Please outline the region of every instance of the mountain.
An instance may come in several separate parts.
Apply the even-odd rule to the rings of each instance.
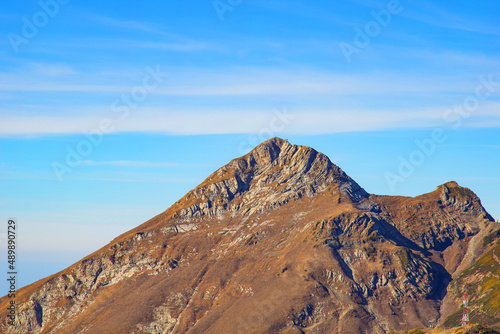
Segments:
[[[14,327],[1,320],[1,333],[382,333],[427,326],[429,320],[442,325],[446,320],[456,325],[462,289],[471,289],[471,307],[482,315],[486,325],[500,325],[496,311],[499,303],[498,290],[498,272],[489,266],[498,262],[499,226],[482,206],[479,198],[470,190],[452,181],[439,186],[432,192],[416,197],[371,195],[324,155],[309,147],[294,145],[276,137],[261,144],[246,155],[233,160],[219,169],[164,212],[115,239],[111,243],[64,270],[21,289],[17,292],[18,318]],[[0,311],[4,320],[9,300],[6,296],[0,299]]]

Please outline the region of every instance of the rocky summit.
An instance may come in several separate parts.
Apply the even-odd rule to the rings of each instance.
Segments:
[[[472,191],[453,182],[444,183],[429,193],[415,197],[371,195],[324,155],[309,147],[294,145],[277,137],[261,144],[246,155],[233,160],[219,169],[164,212],[115,239],[111,243],[64,270],[19,290],[16,297],[18,316],[13,326],[7,323],[8,296],[0,299],[1,333],[342,333],[388,333],[428,326],[429,321],[438,326],[456,327],[460,321],[461,294],[466,290],[471,297],[469,306],[471,321],[492,327],[500,325],[500,241],[499,224],[495,222]]]

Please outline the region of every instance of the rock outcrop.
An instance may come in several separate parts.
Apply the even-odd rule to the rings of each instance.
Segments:
[[[182,203],[183,207],[178,213],[177,217],[182,219],[240,211],[243,215],[261,212],[279,207],[291,201],[306,197],[313,197],[316,193],[321,192],[334,183],[339,186],[339,191],[348,199],[357,203],[367,199],[369,194],[338,167],[330,162],[326,156],[309,147],[294,145],[277,137],[261,144],[245,156],[235,159],[209,176],[202,184],[189,193],[176,204]]]

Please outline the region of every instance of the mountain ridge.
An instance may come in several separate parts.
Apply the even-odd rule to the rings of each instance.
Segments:
[[[309,147],[297,145],[293,145],[282,139],[275,137],[264,142],[245,155],[232,160],[212,174],[197,187],[185,195],[178,203],[184,199],[188,199],[194,192],[194,198],[203,195],[209,197],[209,202],[213,202],[220,195],[226,195],[229,201],[222,201],[226,204],[242,192],[248,191],[250,182],[255,178],[263,175],[267,173],[271,174],[274,168],[286,168],[290,161],[294,161],[294,166],[297,170],[293,180],[274,180],[270,182],[286,182],[290,189],[285,189],[286,193],[293,191],[297,193],[295,199],[301,196],[312,196],[317,190],[322,191],[333,182],[345,184],[344,191],[351,199],[358,200],[363,197],[368,197],[368,193],[363,189],[341,169],[330,161],[328,157]],[[198,208],[181,214],[194,215],[194,212],[201,212]],[[210,189],[211,194],[206,194],[208,185],[217,189]],[[200,209],[204,212],[207,205]],[[311,176],[316,168],[316,173]],[[280,189],[274,189],[275,192]],[[216,186],[220,184],[224,186]]]

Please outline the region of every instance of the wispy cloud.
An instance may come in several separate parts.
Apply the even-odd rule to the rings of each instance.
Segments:
[[[194,183],[202,181],[195,178],[168,176],[161,172],[155,173],[147,172],[124,172],[115,170],[111,172],[95,171],[97,172],[81,172],[69,175],[67,179],[72,180],[98,181],[109,182],[145,183],[151,182],[154,183]],[[47,171],[19,171],[3,170],[0,174],[0,180],[42,180],[57,181],[57,178],[48,167]],[[189,165],[192,167],[209,167],[209,165],[203,165]],[[215,168],[218,166],[210,166],[210,168]],[[184,163],[182,167],[187,167]],[[150,166],[140,166],[143,167],[152,167]]]
[[[20,179],[25,180],[57,180],[53,173],[41,171],[27,171],[9,170],[2,168],[0,175],[0,180]]]
[[[88,12],[80,13],[85,19],[93,23],[112,27],[121,28],[129,30],[136,30],[145,32],[154,33],[161,35],[172,37],[179,37],[178,35],[165,31],[162,26],[158,24],[154,24],[150,22],[127,19],[118,19],[113,17],[100,15],[94,13]]]
[[[60,44],[49,44],[52,46],[59,47],[94,48],[115,50],[126,48],[128,51],[138,49],[152,49],[170,51],[185,52],[209,49],[209,45],[205,42],[198,41],[185,35],[181,35],[170,31],[162,24],[123,18],[117,18],[109,16],[105,16],[90,12],[85,11],[79,14],[86,24],[98,25],[104,28],[117,28],[125,33],[117,36],[113,35],[112,31],[108,32],[107,37],[91,38],[86,38],[83,42],[80,40],[76,43],[73,41],[64,41]],[[125,39],[121,36],[129,36],[132,32],[137,32],[141,34],[146,34],[144,38],[135,40],[132,38]]]
[[[43,76],[62,76],[78,74],[76,70],[69,66],[65,64],[54,64],[34,63],[30,63],[31,66],[36,74]]]
[[[386,110],[363,108],[327,108],[315,107],[287,108],[287,114],[293,115],[293,120],[283,129],[283,133],[298,134],[319,134],[415,128],[423,128],[452,125],[445,122],[443,117],[454,105],[447,105],[442,107],[422,108],[399,107]],[[116,120],[114,133],[139,132],[162,133],[172,135],[222,134],[255,133],[268,126],[275,115],[271,110],[266,111],[254,109],[224,110],[213,108],[176,109],[158,108],[144,108],[123,120]],[[85,116],[80,114],[51,116],[35,116],[27,117],[15,116],[5,117],[0,126],[0,136],[63,134],[74,134],[79,135],[96,127],[101,119],[110,115],[98,115],[94,114]],[[463,123],[463,127],[498,127],[500,122],[500,116],[497,111],[500,107],[498,102],[484,102]],[[108,164],[121,165],[132,164],[137,162],[112,162]]]
[[[107,37],[105,38],[87,38],[83,41],[77,43],[73,41],[57,42],[51,43],[45,46],[58,49],[58,48],[85,49],[97,49],[113,51],[127,50],[127,52],[138,52],[147,49],[163,51],[180,52],[208,51],[217,50],[218,48],[214,43],[204,42],[187,38],[160,40],[144,40],[117,38]]]
[[[355,74],[344,74],[313,69],[303,70],[296,69],[280,70],[264,68],[231,68],[207,70],[193,68],[179,69],[165,68],[161,69],[172,74],[168,83],[154,90],[151,94],[170,96],[220,96],[287,95],[291,96],[315,94],[346,95],[375,95],[386,94],[395,95],[405,93],[416,94],[469,92],[476,77],[459,80],[455,77],[429,74],[385,72],[377,71],[371,73]],[[103,85],[103,75],[98,72],[87,74],[84,79],[74,77],[65,79],[52,80],[27,73],[15,76],[5,73],[0,80],[0,89],[5,92],[91,92],[95,93],[112,92],[123,92],[132,88],[122,84],[117,84],[121,76],[116,77],[113,82]],[[129,76],[125,74],[129,81]]]
[[[141,183],[145,183],[149,182],[156,183],[200,183],[202,180],[196,178],[167,176],[161,173],[156,173],[122,172],[117,172],[115,171],[111,173],[99,172],[83,172],[69,176],[67,180],[82,180],[91,181],[114,182]]]
[[[132,48],[136,48],[153,49],[170,51],[187,52],[192,51],[207,50],[211,48],[207,43],[200,42],[196,41],[172,42],[154,42],[134,41],[130,41],[123,47]]]
[[[101,161],[86,160],[82,161],[82,165],[97,166],[120,166],[143,167],[178,167],[181,165],[177,163],[167,162],[159,162],[137,161],[122,160],[108,161]]]
[[[439,27],[457,30],[466,31],[490,35],[500,35],[500,29],[496,26],[489,26],[482,24],[482,22],[472,20],[470,17],[465,17],[444,9],[433,2],[429,1],[418,3],[420,8],[415,7],[417,3],[413,2],[411,6],[400,15],[402,15],[420,22],[434,26]],[[430,16],[429,13],[433,13]]]

